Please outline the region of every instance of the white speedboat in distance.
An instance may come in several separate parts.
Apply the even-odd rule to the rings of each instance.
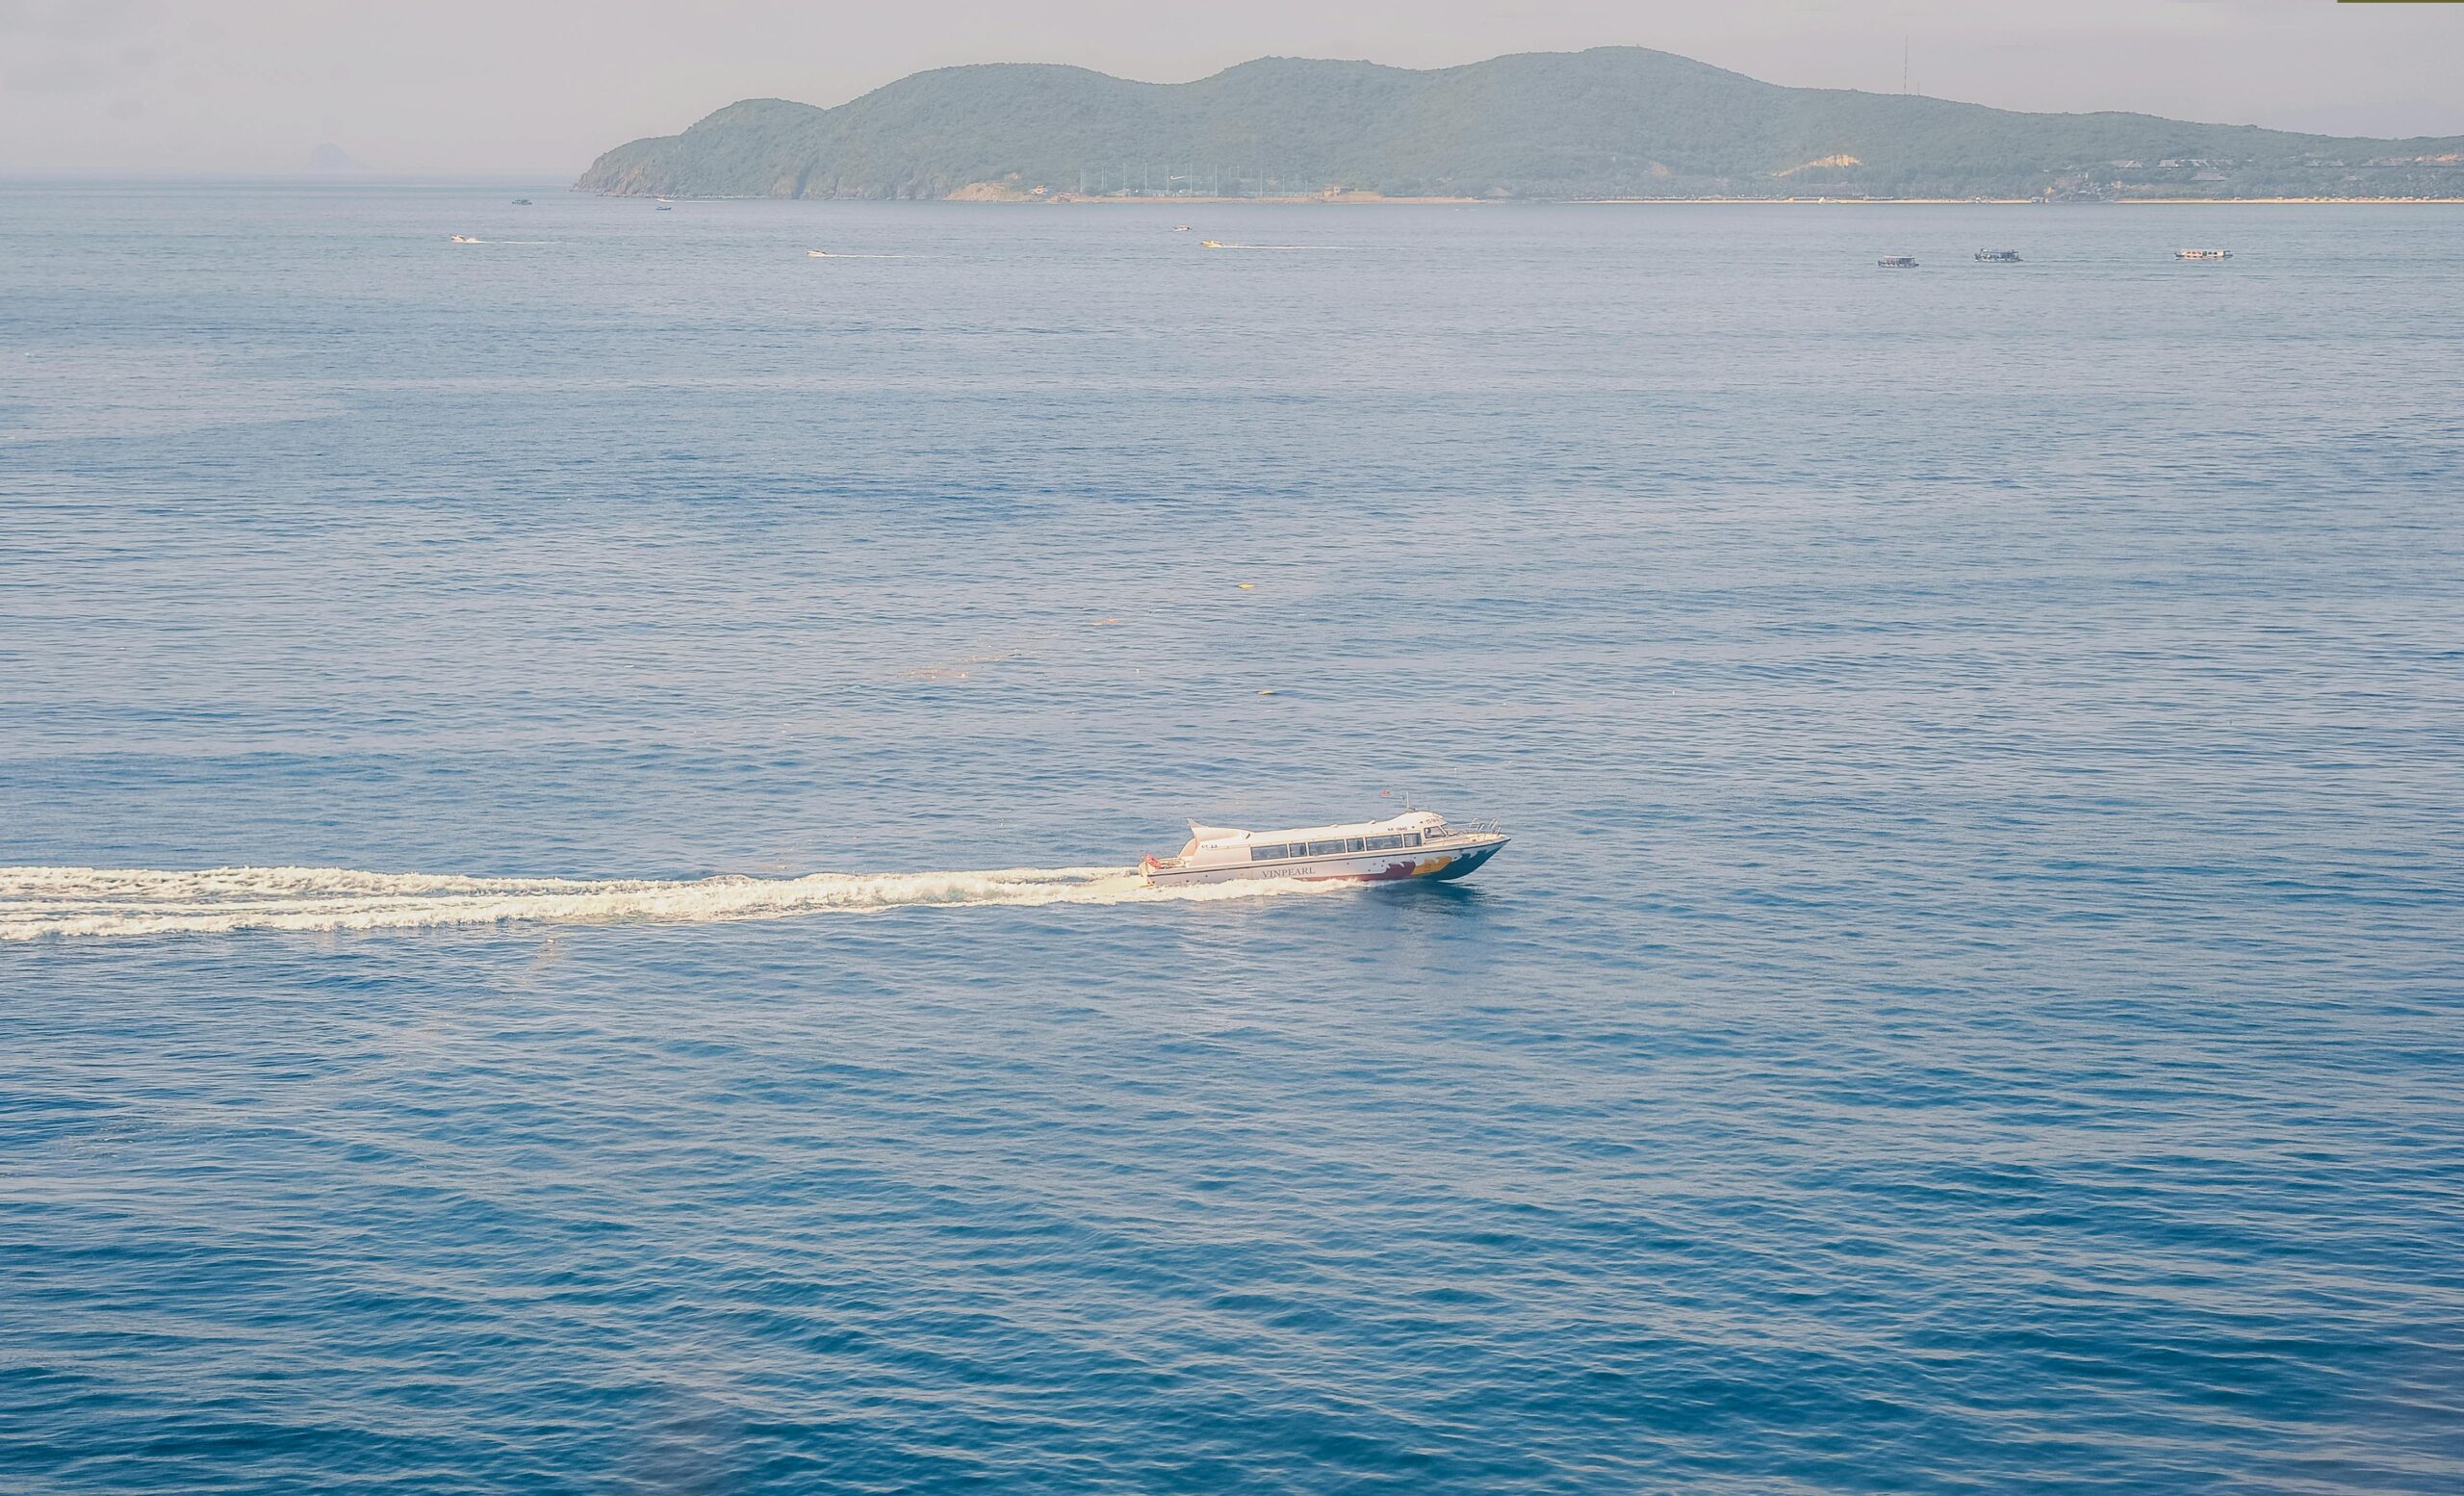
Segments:
[[[1192,838],[1176,856],[1142,858],[1140,868],[1149,885],[1166,886],[1250,879],[1291,878],[1314,881],[1390,881],[1420,878],[1453,880],[1469,875],[1506,844],[1510,838],[1493,823],[1450,824],[1436,812],[1416,811],[1380,821],[1267,831],[1249,831],[1191,823]]]

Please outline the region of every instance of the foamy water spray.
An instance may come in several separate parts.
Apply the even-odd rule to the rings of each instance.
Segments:
[[[464,877],[297,867],[231,867],[191,871],[23,866],[0,868],[0,941],[123,937],[245,930],[357,930],[488,923],[715,922],[829,913],[874,913],[905,907],[1092,905],[1214,901],[1323,891],[1338,886],[1275,880],[1151,889],[1133,868],[1096,867],[933,871],[868,875],[823,873],[786,880],[728,876],[687,881]]]

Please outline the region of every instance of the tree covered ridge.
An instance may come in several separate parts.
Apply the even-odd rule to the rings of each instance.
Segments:
[[[2316,136],[2123,114],[2031,115],[1921,96],[1782,87],[1648,48],[1603,48],[1578,53],[1527,53],[1425,72],[1356,62],[1265,58],[1187,84],[1148,84],[1059,64],[983,64],[918,72],[834,109],[762,98],[728,105],[678,135],[631,142],[600,156],[577,185],[603,193],[703,196],[939,198],[974,187],[978,195],[1364,193],[1536,199],[1697,195],[2060,196],[2464,195],[2464,138],[2390,141]]]

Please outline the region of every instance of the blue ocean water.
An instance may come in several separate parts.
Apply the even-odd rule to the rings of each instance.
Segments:
[[[2451,208],[1057,207],[612,202],[532,186],[16,183],[0,222],[0,1486],[13,1491],[2451,1491],[2464,1488],[2464,961],[2460,963],[2464,211]],[[1193,819],[1267,826],[1381,813],[1406,802],[1507,820],[1517,842],[1465,885],[1155,902],[1114,880]],[[808,880],[770,909],[722,875]]]

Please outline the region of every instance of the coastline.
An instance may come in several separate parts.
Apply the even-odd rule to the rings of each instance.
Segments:
[[[1663,203],[1793,206],[1874,206],[1896,205],[1949,206],[2085,206],[2107,207],[2196,205],[2207,206],[2289,205],[2464,205],[2464,197],[2135,197],[2067,200],[2040,198],[1795,197],[1662,197],[1574,199],[1564,200],[1578,205],[1635,205]]]
[[[2451,206],[2464,204],[2464,197],[2375,197],[2313,196],[2307,197],[2197,198],[2135,198],[2114,199],[2112,206],[2148,205],[2165,206],[2187,205],[2378,205]]]
[[[1142,196],[1054,194],[1043,197],[952,196],[910,199],[774,197],[724,194],[701,196],[672,193],[663,195],[676,202],[761,201],[794,202],[882,201],[1003,206],[1215,206],[1247,204],[1294,206],[1645,206],[1649,205],[1790,206],[2323,206],[2346,205],[2399,206],[2464,206],[2464,197],[2275,196],[2260,197],[2129,197],[2074,200],[2016,197],[1657,196],[1591,198],[1508,198],[1455,196],[1389,196],[1366,193],[1217,196]],[[591,194],[610,198],[649,198],[655,194],[602,192]]]

